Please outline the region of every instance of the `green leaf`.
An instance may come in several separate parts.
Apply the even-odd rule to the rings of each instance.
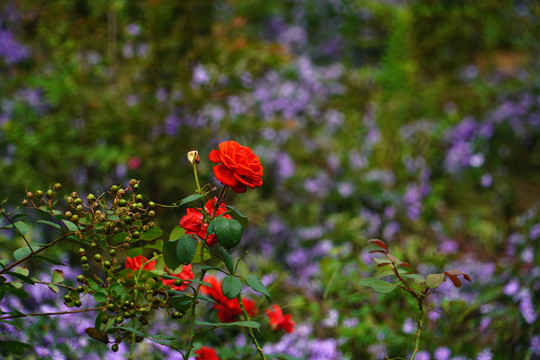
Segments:
[[[186,204],[203,198],[205,196],[201,194],[193,194],[181,200],[178,204],[178,206],[182,206]]]
[[[221,286],[221,289],[224,296],[231,300],[236,298],[241,292],[242,288],[242,284],[241,280],[233,276],[228,276],[223,279]]]
[[[250,275],[244,279],[246,284],[247,285],[254,290],[264,295],[269,303],[273,301],[272,300],[271,296],[268,291],[257,276],[255,275]]]
[[[144,254],[143,253],[143,249],[139,247],[135,247],[137,248],[132,248],[128,250],[128,256],[132,258],[136,257],[136,256]]]
[[[17,214],[11,217],[11,220],[14,221],[19,218],[25,217],[29,215],[30,214],[24,213],[19,213],[21,214]]]
[[[21,234],[25,235],[29,230],[29,226],[25,223],[21,221],[17,221],[19,222],[15,222],[15,226]]]
[[[118,283],[113,283],[115,284],[110,285],[109,290],[109,294],[113,294],[115,298],[117,298],[121,300],[119,301],[124,301],[127,295],[126,291],[125,290],[122,285]]]
[[[4,355],[14,354],[20,356],[24,355],[25,351],[33,349],[29,344],[24,343],[16,341],[0,341],[0,353]]]
[[[427,275],[426,280],[426,284],[428,288],[434,289],[440,286],[444,280],[445,279],[445,275],[442,273],[440,274],[431,274]]]
[[[191,262],[194,263],[200,263],[201,261],[201,255],[200,257],[201,249],[201,242],[197,241],[196,244],[196,250],[195,255],[192,260]],[[209,260],[212,256],[209,252],[205,250],[204,255],[204,261]]]
[[[66,226],[70,232],[74,232],[78,230],[78,226],[72,222],[68,220],[62,220],[63,222]]]
[[[223,261],[231,274],[234,274],[235,272],[234,266],[232,258],[226,249],[225,249],[221,246],[219,246],[219,250],[221,254],[223,257]]]
[[[141,239],[146,241],[150,241],[154,240],[158,238],[163,234],[163,229],[162,231],[159,227],[155,226],[156,227],[151,228],[147,231],[142,233],[141,238]]]
[[[14,251],[14,253],[13,253],[16,260],[20,260],[25,257],[31,254],[31,252],[32,252],[28,246],[25,246]]]
[[[60,283],[64,281],[64,274],[62,270],[56,269],[53,272],[51,282],[54,283]]]
[[[67,266],[67,265],[55,259],[48,257],[40,255],[37,255],[33,257],[36,259],[40,259],[50,263],[54,265],[63,266]]]
[[[389,293],[393,291],[393,290],[397,288],[398,287],[394,284],[389,283],[382,280],[377,279],[373,278],[365,278],[360,280],[359,285],[364,286],[366,286],[372,288],[375,292],[380,293]]]
[[[39,220],[36,222],[41,223],[42,223],[53,227],[61,230],[61,226],[56,223],[50,221],[44,220]]]
[[[183,228],[179,226],[175,226],[177,227],[174,227],[169,236],[169,240],[176,240],[185,235],[185,232]]]
[[[7,259],[4,259],[0,260],[0,266],[2,266],[2,268],[5,268],[6,266],[9,262],[9,260]]]
[[[248,218],[237,209],[229,205],[226,205],[227,209],[229,209],[229,213],[232,218],[237,221],[241,224],[242,228],[244,228],[248,226]]]
[[[106,303],[108,300],[108,296],[106,292],[102,289],[100,291],[95,293],[94,296],[94,300],[98,303]]]
[[[176,248],[178,244],[178,240],[174,240],[176,241],[169,241],[164,243],[163,245],[162,252],[164,261],[166,266],[170,269],[175,269],[182,265],[178,259],[177,260],[176,252]]]
[[[253,321],[240,321],[228,323],[212,323],[203,321],[199,321],[195,320],[195,325],[201,326],[222,327],[232,327],[236,326],[259,329],[261,325],[257,322]]]
[[[59,291],[59,289],[56,285],[52,284],[49,284],[46,286],[48,286],[50,290],[56,293],[60,292]]]
[[[231,219],[227,219],[223,217],[218,217],[211,221],[208,227],[208,232],[212,234],[213,232],[217,238],[219,243],[227,249],[230,249],[235,246],[239,243],[242,235],[242,227],[238,221]]]
[[[191,306],[192,302],[190,297],[185,295],[183,295],[178,296],[174,296],[170,298],[169,299],[169,304],[178,311],[182,313],[186,312]]]
[[[122,232],[113,236],[112,240],[116,243],[123,243],[125,242],[125,238],[130,235],[126,232]]]
[[[182,264],[186,265],[190,264],[195,254],[196,250],[196,240],[190,235],[183,235],[178,241],[176,249],[176,256],[178,261]]]
[[[20,280],[25,283],[27,283],[33,285],[35,284],[33,280],[27,276],[20,273],[14,272],[9,272],[9,271],[5,273],[8,274]],[[14,284],[13,284],[14,286],[16,285]]]

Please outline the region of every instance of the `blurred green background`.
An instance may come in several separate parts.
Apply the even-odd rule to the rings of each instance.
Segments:
[[[273,294],[298,323],[295,335],[265,337],[267,350],[303,359],[379,359],[410,354],[415,337],[410,328],[416,306],[394,295],[377,296],[357,285],[359,279],[376,271],[364,249],[367,238],[381,238],[422,274],[459,266],[474,279],[457,291],[447,288],[433,299],[420,359],[540,359],[540,336],[537,312],[540,286],[538,261],[540,178],[540,3],[533,1],[432,1],[308,0],[286,1],[235,0],[225,1],[191,0],[58,0],[54,1],[6,0],[0,6],[0,196],[15,208],[28,190],[45,189],[57,182],[81,193],[104,191],[115,183],[126,183],[131,178],[141,179],[141,191],[158,203],[169,204],[193,193],[195,186],[185,154],[194,147],[201,155],[200,174],[202,182],[216,184],[206,155],[222,141],[234,140],[255,150],[265,169],[263,188],[227,199],[251,219],[242,249],[254,249],[247,258],[254,273],[272,277]],[[160,225],[168,231],[177,225],[183,209],[160,212]],[[220,340],[222,347],[234,348],[234,339]],[[0,242],[12,245],[8,236],[1,233]]]

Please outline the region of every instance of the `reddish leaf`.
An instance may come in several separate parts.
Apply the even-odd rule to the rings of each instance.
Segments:
[[[88,328],[84,330],[89,336],[93,338],[106,344],[110,343],[109,342],[108,334],[99,332],[94,328]]]
[[[370,243],[372,243],[388,251],[388,247],[387,246],[383,241],[376,239],[372,239],[368,241],[368,245]]]
[[[391,265],[391,263],[381,263],[377,265],[377,267],[388,266],[386,265]]]
[[[403,262],[399,259],[393,255],[389,254],[386,254],[386,257],[391,261],[397,266],[400,266]]]
[[[411,267],[411,265],[406,262],[402,262],[399,266],[407,267]]]
[[[457,276],[445,273],[450,279],[457,288],[461,287],[461,283]]]
[[[368,252],[369,253],[381,253],[386,254],[386,251],[382,250],[373,250]]]
[[[472,281],[469,275],[457,269],[453,269],[445,272],[444,274],[450,278],[450,279],[456,287],[460,287],[461,286],[461,282],[458,278],[459,275],[462,275],[464,279],[468,281]]]

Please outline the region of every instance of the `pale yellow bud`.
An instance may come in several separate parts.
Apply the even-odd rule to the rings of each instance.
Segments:
[[[188,152],[187,157],[188,160],[191,165],[195,165],[199,163],[200,161],[198,151],[194,150],[192,150]]]

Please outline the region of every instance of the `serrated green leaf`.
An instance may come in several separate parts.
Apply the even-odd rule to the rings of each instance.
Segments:
[[[393,284],[386,282],[385,281],[373,278],[365,278],[360,280],[359,285],[364,286],[366,286],[372,288],[375,292],[380,293],[389,293],[396,289],[398,287],[394,284]]]
[[[215,234],[217,238],[219,243],[228,250],[234,247],[240,242],[242,234],[242,227],[239,222],[233,219],[227,219],[223,217],[218,217],[211,221],[208,227],[208,233]]]
[[[147,231],[142,233],[141,238],[142,240],[146,241],[150,241],[154,240],[158,238],[163,234],[163,229],[162,231],[159,227],[155,226],[156,227],[151,228]]]
[[[48,225],[57,229],[60,229],[61,231],[61,226],[56,223],[50,221],[44,220],[39,220],[36,222]]]
[[[231,300],[236,298],[241,292],[242,288],[242,284],[241,280],[233,276],[228,275],[230,276],[225,277],[222,282],[221,285],[221,289],[224,296]]]
[[[255,275],[250,275],[244,279],[246,284],[247,285],[254,290],[264,295],[269,303],[273,301],[272,300],[271,296],[268,291],[257,276]]]

